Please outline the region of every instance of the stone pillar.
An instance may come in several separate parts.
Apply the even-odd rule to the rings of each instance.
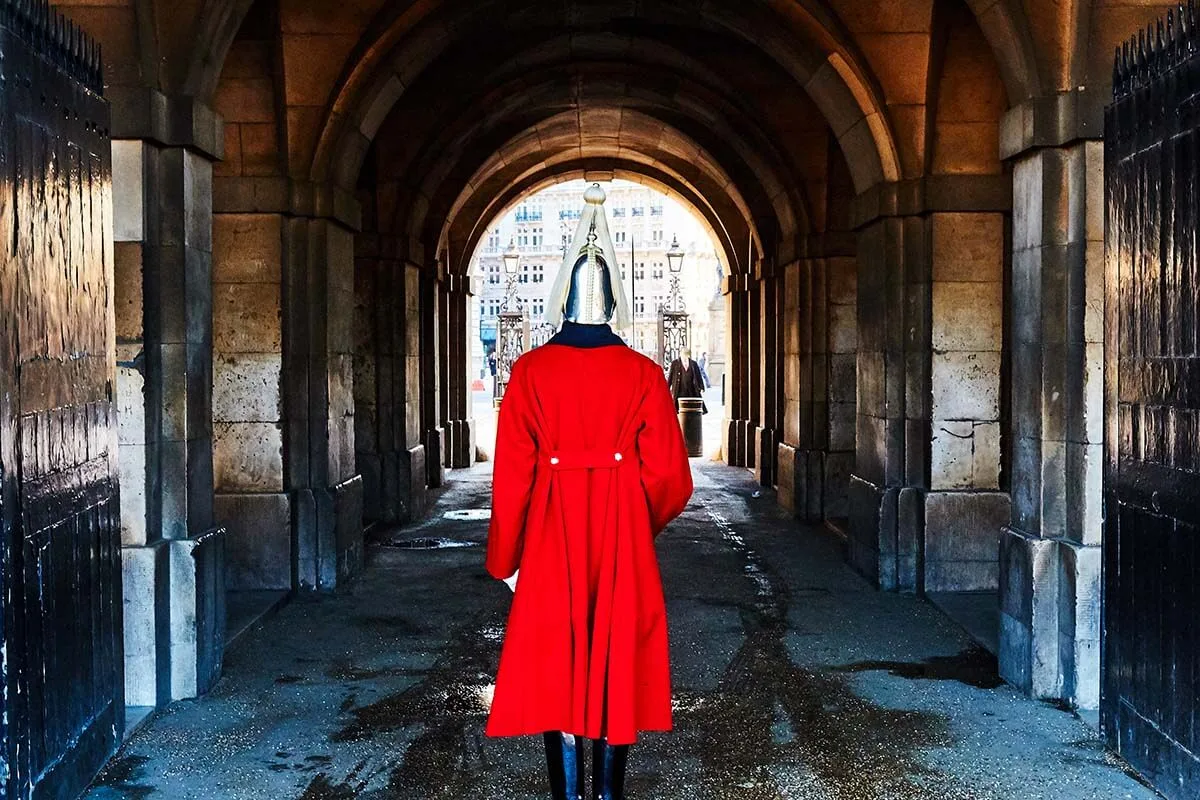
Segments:
[[[849,516],[849,484],[854,467],[856,438],[856,418],[857,298],[857,264],[854,257],[846,255],[831,255],[825,259],[826,307],[825,344],[828,368],[826,380],[827,449],[824,455],[822,513],[825,519],[843,520]]]
[[[885,589],[915,591],[921,571],[919,538],[923,523],[923,498],[928,486],[930,315],[930,286],[927,219],[919,216],[881,217],[860,227],[858,242],[857,450],[849,497],[850,507],[849,554],[853,565]]]
[[[213,218],[214,256],[213,285],[214,370],[213,411],[214,438],[213,447],[216,517],[229,532],[226,544],[226,579],[229,590],[290,590],[293,585],[293,561],[291,503],[285,488],[283,445],[283,408],[282,387],[283,345],[281,312],[284,215],[277,213],[216,213]]]
[[[291,216],[285,220],[284,245],[283,361],[285,426],[284,466],[285,484],[291,500],[294,586],[307,591],[330,591],[360,570],[363,556],[362,515],[362,478],[356,473],[354,453],[353,350],[351,326],[354,304],[353,271],[353,233],[341,220],[312,216]],[[300,204],[300,211],[324,205],[320,191],[313,205]]]
[[[1014,187],[1012,295],[1012,524],[1002,535],[1000,575],[1002,621],[1000,665],[1002,677],[1036,697],[1063,698],[1082,708],[1098,707],[1099,673],[1102,470],[1103,464],[1103,155],[1100,141],[1076,141],[1056,146],[1012,150]],[[1017,109],[1005,120],[1010,133],[1028,130]]]
[[[787,321],[786,352],[783,372],[787,386],[787,410],[784,441],[779,445],[779,502],[809,523],[847,516],[847,489],[854,462],[856,317],[855,308],[855,259],[843,256],[805,258],[786,268],[784,317]]]
[[[777,497],[779,504],[803,519],[804,515],[802,487],[806,480],[806,462],[802,456],[801,443],[803,436],[801,375],[801,366],[803,359],[803,344],[808,327],[809,317],[801,312],[800,299],[801,262],[795,261],[782,268],[779,295],[779,306],[784,325],[779,344],[782,363],[781,375],[783,412],[776,463],[777,475]]]
[[[191,120],[189,130],[160,129],[146,120],[150,98],[141,93],[131,98],[117,90],[114,105],[114,208],[120,469],[121,485],[127,705],[150,706],[207,692],[219,674],[225,638],[223,531],[215,525],[213,511],[212,398],[212,159],[220,156],[220,126],[210,110],[189,101],[157,98],[181,114],[166,118]]]
[[[395,521],[396,475],[395,453],[390,450],[385,430],[390,428],[391,381],[395,373],[397,348],[395,338],[402,326],[393,295],[402,296],[402,288],[395,285],[395,262],[383,258],[380,253],[380,238],[377,233],[364,231],[355,236],[355,264],[354,273],[355,305],[353,322],[354,354],[353,384],[355,412],[355,465],[363,480],[363,515],[365,527]]]
[[[1009,495],[1000,491],[1001,451],[1000,437],[1005,219],[1001,213],[940,213],[932,215],[932,424],[930,493],[925,497],[923,546],[924,588],[929,592],[994,590],[997,586],[999,536],[1009,521]]]
[[[398,482],[401,488],[401,501],[399,505],[399,521],[414,520],[422,515],[426,507],[426,488],[428,477],[428,468],[421,409],[424,401],[421,368],[423,353],[421,346],[421,329],[423,322],[421,300],[421,270],[416,264],[405,262],[399,276],[403,284],[403,316],[402,357],[395,382],[396,394],[393,407],[394,433],[399,453],[399,469]],[[408,506],[404,508],[405,484],[408,488],[407,496]]]
[[[779,328],[781,315],[779,306],[781,299],[779,288],[780,279],[777,275],[764,269],[759,285],[756,320],[758,347],[757,362],[759,366],[759,391],[757,421],[753,435],[755,476],[762,486],[775,486],[777,478],[776,467],[780,432],[778,426],[779,385],[782,378],[782,366]]]
[[[368,523],[402,524],[417,518],[424,510],[426,471],[420,430],[419,271],[415,266],[377,252],[368,254],[360,249],[356,260],[355,401],[355,431],[356,463],[364,482],[364,519]]]
[[[751,315],[749,289],[750,277],[743,274],[726,276],[723,288],[727,305],[728,332],[726,343],[725,389],[726,393],[726,434],[724,446],[726,462],[732,466],[754,466],[749,452],[750,420],[750,375]]]
[[[471,302],[471,288],[469,276],[444,275],[439,283],[440,339],[442,357],[439,361],[440,373],[442,424],[445,447],[443,457],[446,468],[469,468],[475,462],[475,444],[470,383],[468,374],[471,356],[470,316]]]
[[[745,466],[756,470],[759,466],[758,431],[761,421],[763,389],[763,374],[767,366],[764,362],[763,326],[760,318],[762,310],[763,296],[762,262],[755,265],[755,275],[750,279],[747,294],[748,321],[746,327],[748,338],[745,356],[746,363],[747,389],[746,424],[744,438]]]
[[[421,428],[425,451],[426,479],[430,487],[442,487],[445,478],[443,456],[443,430],[440,424],[441,416],[440,385],[439,288],[436,271],[422,267],[419,271],[420,290],[420,327],[419,338],[420,350]]]

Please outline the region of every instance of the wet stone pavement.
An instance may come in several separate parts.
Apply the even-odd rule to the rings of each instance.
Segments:
[[[629,796],[642,799],[707,798],[834,800],[952,798],[1151,798],[1157,796],[1125,772],[1081,721],[1049,705],[1024,699],[997,679],[994,660],[921,599],[876,592],[843,564],[835,538],[789,521],[744,471],[695,461],[697,492],[690,508],[659,540],[671,628],[677,731],[648,735],[632,750]],[[228,654],[224,676],[209,697],[172,705],[132,738],[86,796],[91,800],[122,798],[441,799],[546,798],[540,738],[489,740],[481,733],[511,594],[482,570],[486,518],[490,475],[481,467],[455,477],[426,522],[390,533],[384,544],[371,547],[368,571],[343,594],[318,601],[296,600],[251,632]]]

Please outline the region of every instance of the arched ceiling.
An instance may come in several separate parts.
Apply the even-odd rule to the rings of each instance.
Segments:
[[[510,36],[461,33],[406,84],[393,72],[387,112],[364,113],[360,125],[343,130],[340,147],[317,149],[317,178],[331,172],[345,185],[357,175],[371,142],[375,142],[376,180],[396,182],[396,224],[427,253],[433,247],[453,272],[465,272],[477,231],[495,210],[493,200],[513,187],[601,163],[665,183],[705,215],[730,255],[732,270],[750,270],[753,258],[813,231],[804,189],[806,167],[818,156],[822,166],[827,158],[830,128],[822,112],[788,73],[759,48],[709,30],[678,31],[646,29],[648,24],[609,19],[596,29],[566,33],[544,24]]]
[[[586,169],[621,169],[667,185],[702,213],[731,254],[731,269],[745,271],[766,254],[779,259],[795,253],[803,236],[822,231],[822,187],[832,148],[842,154],[856,191],[911,176],[913,133],[895,128],[896,110],[871,64],[878,66],[878,51],[860,51],[859,20],[846,23],[846,8],[858,0],[458,0],[357,0],[343,8],[302,0],[281,0],[290,173],[295,178],[354,190],[366,158],[390,197],[379,224],[408,242],[409,252],[424,262],[438,257],[452,271],[463,272],[475,241],[500,201],[527,186]],[[1000,58],[1012,102],[1035,92],[1037,72],[1017,0],[966,0]],[[207,65],[229,46],[220,39],[251,0],[216,0],[204,28],[214,40],[214,56],[198,63],[188,79],[201,95],[214,83]],[[339,73],[336,60],[307,71],[286,66],[303,60],[304,36],[326,35],[346,43]],[[909,30],[929,29],[931,0],[903,1]],[[292,95],[310,95],[293,117]],[[321,71],[328,73],[329,90],[315,90]]]

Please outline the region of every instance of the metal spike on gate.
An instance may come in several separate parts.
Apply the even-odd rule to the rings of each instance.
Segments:
[[[1162,33],[1162,28],[1161,23],[1155,26],[1152,41],[1152,62],[1151,77],[1157,77],[1163,70],[1164,61],[1165,55],[1165,42]]]

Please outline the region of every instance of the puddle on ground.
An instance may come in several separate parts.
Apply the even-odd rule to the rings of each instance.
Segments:
[[[122,755],[110,761],[93,783],[93,786],[104,786],[118,791],[129,800],[141,800],[153,794],[155,790],[153,786],[141,782],[145,765],[149,762],[149,757],[136,755]]]
[[[464,509],[448,511],[442,515],[444,519],[455,521],[475,521],[490,520],[491,516],[491,508],[476,508],[474,509]]]
[[[934,657],[918,662],[884,661],[861,661],[832,668],[834,672],[855,673],[875,671],[886,671],[893,676],[916,680],[954,681],[980,689],[995,689],[1005,684],[999,676],[996,658],[992,654],[980,647],[971,647],[954,656]]]
[[[430,537],[422,537],[410,539],[382,541],[382,546],[402,549],[425,550],[433,550],[463,548],[475,547],[479,546],[479,542],[473,542]]]

